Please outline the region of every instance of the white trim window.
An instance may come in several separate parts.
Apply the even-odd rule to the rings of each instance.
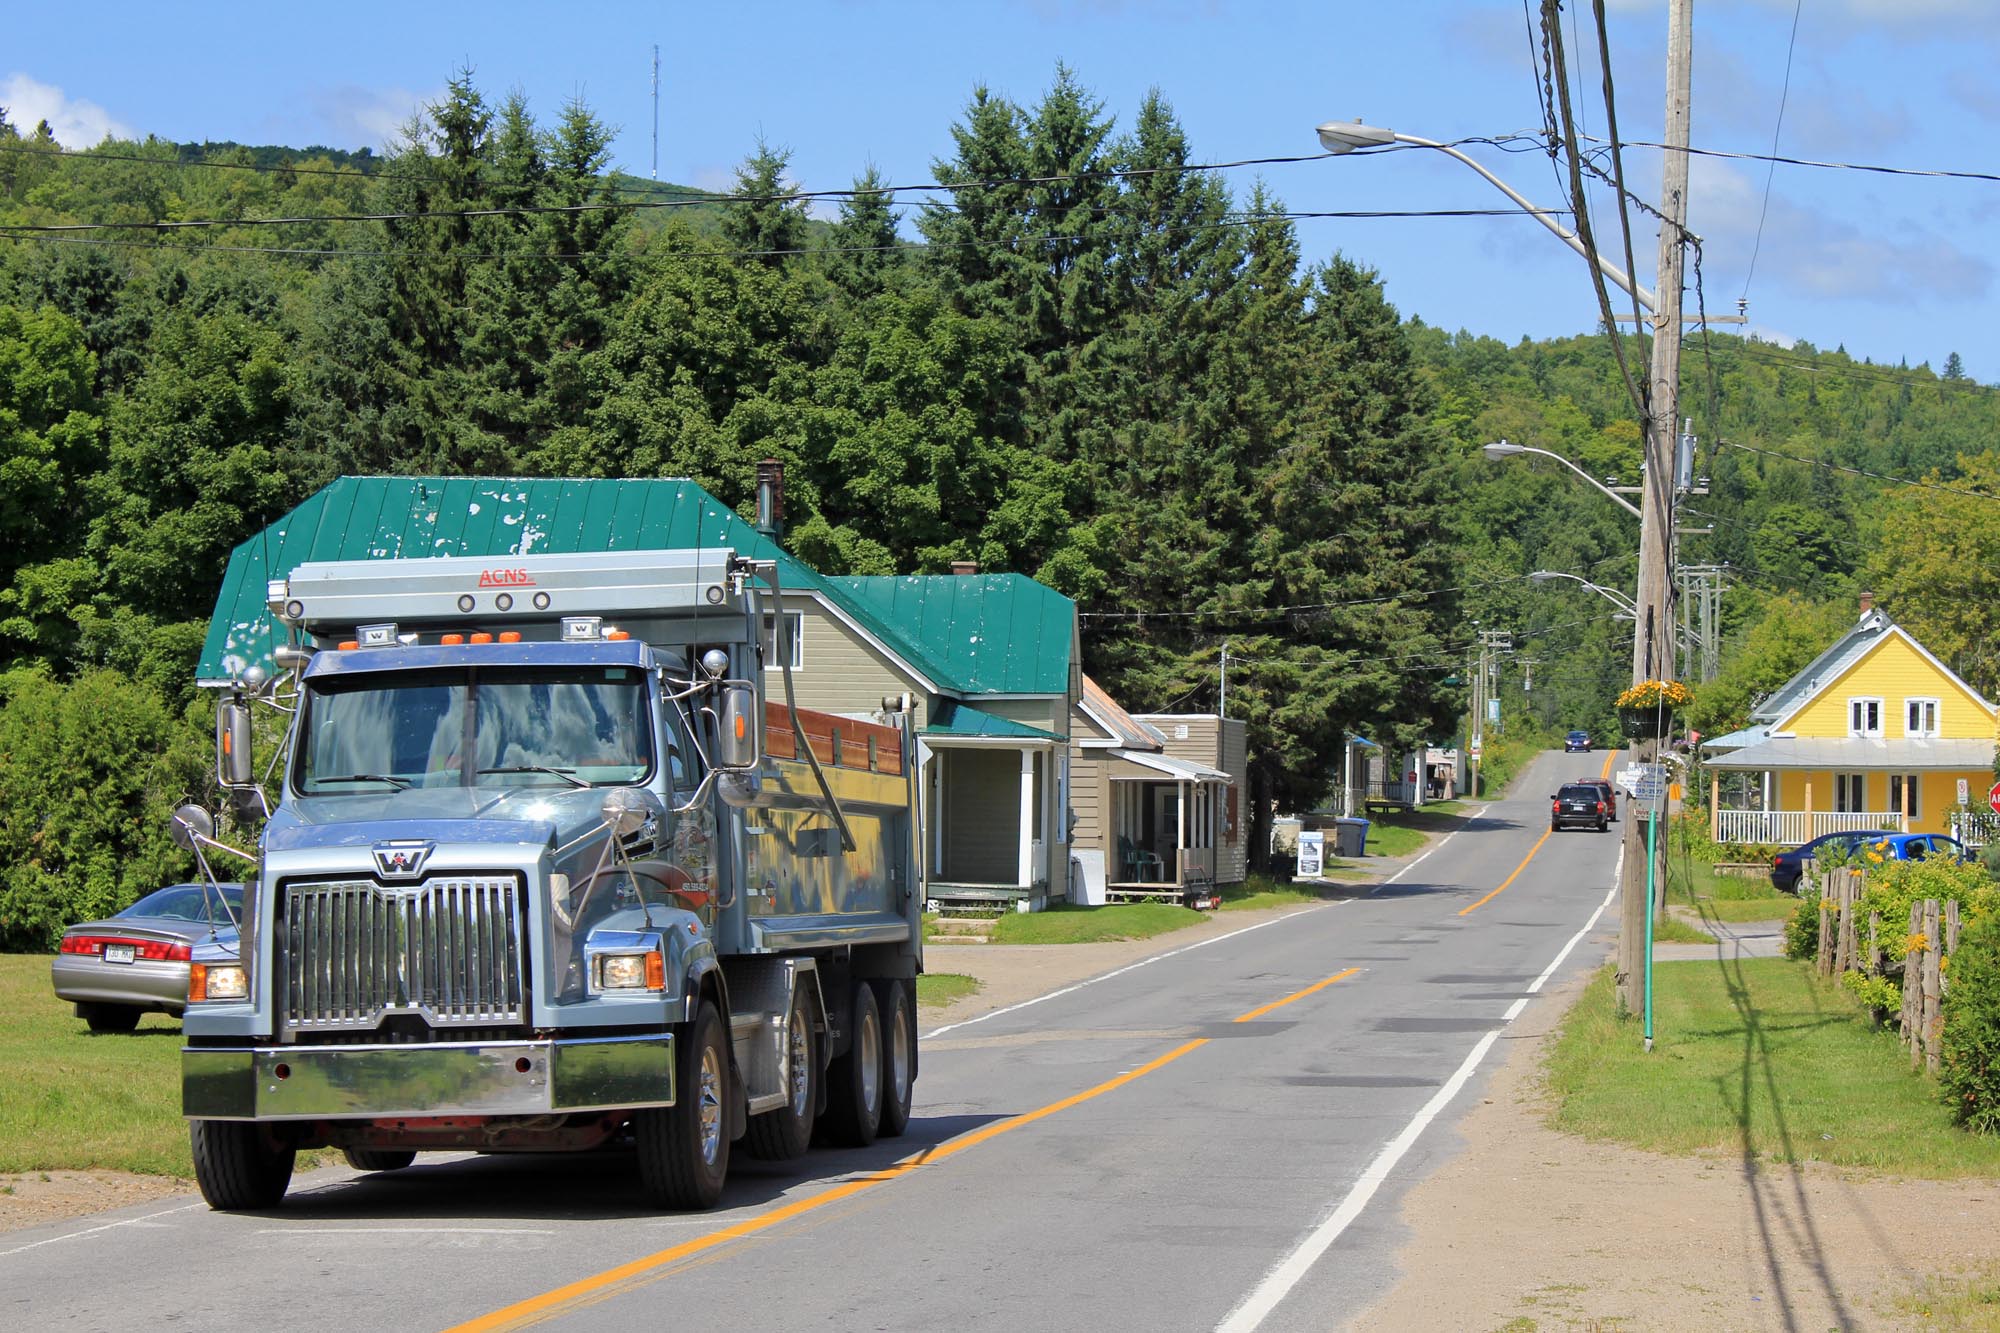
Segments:
[[[1840,813],[1858,813],[1866,811],[1866,773],[1835,773],[1834,778],[1835,812]]]
[[[1913,697],[1905,699],[1906,713],[1905,736],[1911,738],[1937,738],[1940,734],[1940,701],[1936,698]]]
[[[802,611],[789,611],[784,613],[787,617],[791,655],[790,668],[795,671],[804,668],[803,651],[803,637],[804,617]],[[767,670],[777,670],[781,667],[774,641],[776,623],[774,614],[766,613],[763,618],[763,640],[764,660]]]
[[[1858,697],[1849,699],[1849,735],[1855,737],[1880,737],[1883,733],[1882,723],[1883,701],[1880,697]]]

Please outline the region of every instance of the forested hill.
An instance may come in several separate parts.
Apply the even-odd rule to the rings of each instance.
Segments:
[[[490,101],[464,76],[391,154],[115,141],[78,153],[0,119],[0,659],[0,710],[87,685],[82,717],[179,711],[228,549],[333,477],[354,472],[693,477],[728,503],[747,507],[758,458],[787,465],[789,544],[826,572],[940,571],[956,558],[1029,573],[1079,601],[1087,669],[1134,709],[1212,708],[1227,644],[1230,712],[1251,724],[1253,811],[1317,801],[1346,730],[1400,742],[1454,734],[1473,620],[1517,634],[1501,698],[1555,725],[1601,720],[1629,660],[1630,626],[1586,588],[1524,580],[1543,567],[1630,587],[1637,527],[1595,492],[1551,465],[1487,462],[1477,447],[1499,436],[1564,452],[1595,474],[1635,482],[1638,430],[1601,337],[1516,345],[1441,332],[1390,308],[1365,256],[1304,256],[1280,199],[1207,173],[1163,96],[1115,116],[1063,68],[1033,106],[974,90],[954,124],[938,126],[935,176],[953,191],[902,202],[865,174],[828,222],[791,197],[783,154],[752,144],[728,197],[609,173],[610,131],[581,103],[539,122],[520,96]],[[1968,499],[1833,470],[1952,477],[1994,437],[1992,392],[1963,379],[1724,338],[1688,349],[1686,390],[1713,490],[1693,503],[1716,533],[1684,542],[1684,558],[1729,562],[1742,582],[1724,605],[1744,633],[1778,593],[1832,607],[1867,578],[1905,621],[1966,604],[1963,561],[1918,550],[1961,531],[1934,518]],[[146,818],[51,859],[29,845],[45,823],[0,790],[0,856],[12,894],[66,874],[117,886]],[[1992,636],[1960,615],[1941,650],[1975,659]],[[156,773],[128,791],[154,806],[190,794]],[[1968,464],[1967,490],[2000,489],[1991,462]]]

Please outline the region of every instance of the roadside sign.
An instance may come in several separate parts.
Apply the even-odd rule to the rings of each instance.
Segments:
[[[1302,831],[1298,837],[1297,860],[1297,874],[1299,878],[1320,878],[1324,871],[1324,845],[1325,835],[1323,831]]]
[[[1635,765],[1631,787],[1633,799],[1644,802],[1652,802],[1660,800],[1667,796],[1669,779],[1665,766],[1658,764]]]
[[[1476,759],[1481,757],[1483,737],[1476,734],[1470,739],[1469,752],[1471,758]],[[1995,785],[2000,788],[2000,783]]]
[[[1969,785],[1967,779],[1961,778],[1957,780],[1956,803],[1962,807],[1968,803],[1969,797]]]
[[[1996,814],[2000,814],[2000,782],[1996,782],[1988,792],[1988,804],[1994,810]]]

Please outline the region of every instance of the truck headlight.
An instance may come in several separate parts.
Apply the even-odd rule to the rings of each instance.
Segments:
[[[248,993],[246,972],[240,964],[191,964],[187,998],[189,1003],[245,999]]]
[[[595,960],[595,985],[598,990],[665,990],[663,956],[657,949],[638,953],[618,953],[598,955]]]

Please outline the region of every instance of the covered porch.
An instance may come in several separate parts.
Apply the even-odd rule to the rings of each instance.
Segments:
[[[1111,901],[1161,899],[1176,901],[1212,893],[1216,881],[1217,851],[1222,835],[1229,774],[1208,765],[1162,754],[1127,750],[1116,753],[1109,775],[1112,794],[1105,890]]]
[[[1061,738],[1015,723],[1009,735],[963,735],[929,728],[925,735],[923,780],[929,905],[934,909],[1010,907],[1022,901],[1039,910],[1051,895],[1052,866],[1068,867],[1056,818],[1068,777],[1068,761]]]
[[[1955,815],[1972,799],[1982,797],[1991,780],[1993,744],[1987,741],[1891,738],[1774,738],[1709,758],[1711,835],[1715,842],[1793,847],[1825,834],[1850,831],[1949,832]]]

